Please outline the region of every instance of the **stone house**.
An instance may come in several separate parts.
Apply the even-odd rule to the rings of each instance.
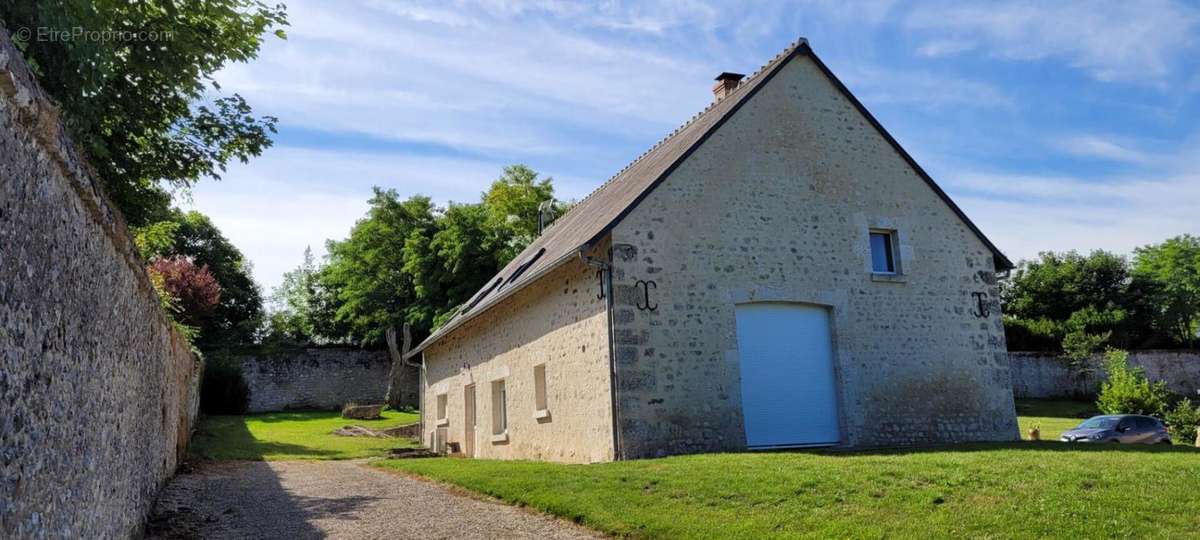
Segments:
[[[1012,267],[1007,260],[801,40],[749,77],[724,72],[717,79],[714,102],[564,214],[443,326],[408,354],[423,361],[424,438],[435,448],[485,458],[594,462],[700,452],[807,446],[861,447],[1017,439],[1018,434],[995,275]]]

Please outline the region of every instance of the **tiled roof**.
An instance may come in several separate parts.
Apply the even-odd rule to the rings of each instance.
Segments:
[[[692,151],[780,69],[792,56],[808,54],[901,154],[985,243],[995,254],[998,268],[1011,266],[1007,259],[994,247],[945,194],[861,105],[812,52],[806,40],[802,38],[780,53],[726,96],[694,116],[628,165],[560,217],[481,289],[456,315],[410,352],[410,356],[417,354],[461,325],[573,257],[577,257],[581,249],[600,239],[658,183],[689,155]]]

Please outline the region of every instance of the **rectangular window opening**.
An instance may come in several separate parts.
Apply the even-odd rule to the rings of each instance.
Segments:
[[[534,367],[535,409],[535,417],[541,418],[547,416],[548,409],[546,381],[546,365],[542,364]]]
[[[492,403],[492,434],[495,436],[505,435],[507,432],[507,417],[506,404],[507,400],[505,382],[502,378],[501,380],[493,381],[491,385]]]
[[[448,424],[447,410],[448,400],[448,394],[440,394],[436,396],[436,414],[437,424],[439,426]]]
[[[898,274],[899,271],[895,255],[896,249],[896,236],[894,231],[871,230],[870,235],[870,243],[872,272],[878,274]]]

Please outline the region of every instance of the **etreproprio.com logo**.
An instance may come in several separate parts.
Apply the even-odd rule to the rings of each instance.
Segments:
[[[173,31],[143,30],[120,30],[106,29],[98,30],[88,29],[81,26],[67,28],[38,27],[34,28],[22,27],[13,32],[14,37],[25,42],[35,41],[42,42],[70,42],[74,41],[103,42],[132,41],[141,42],[168,41],[173,38]]]

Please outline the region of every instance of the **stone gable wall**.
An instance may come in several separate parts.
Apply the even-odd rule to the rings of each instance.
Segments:
[[[1102,357],[1098,354],[1080,368],[1072,368],[1064,361],[1049,353],[1033,352],[1009,352],[1013,391],[1016,398],[1078,398],[1091,399],[1095,397],[1105,376]],[[1140,350],[1130,352],[1128,364],[1144,368],[1148,378],[1154,381],[1164,381],[1171,391],[1179,395],[1191,397],[1194,401],[1200,398],[1200,351],[1188,350]]]
[[[63,133],[58,117],[4,32],[0,30],[0,538],[118,538],[139,536],[159,488],[172,476],[184,452],[196,415],[202,363],[165,317],[121,217],[104,196],[101,187]]]
[[[624,457],[649,457],[686,452],[737,450],[746,446],[741,409],[740,369],[734,307],[741,302],[776,301],[816,304],[830,307],[843,444],[865,446],[1016,439],[1018,434],[991,252],[830,82],[810,59],[800,57],[790,62],[613,230],[618,421]],[[870,275],[869,232],[871,228],[895,229],[899,232],[902,280],[880,281]],[[637,309],[644,298],[638,280],[655,281],[651,295],[656,311]],[[991,301],[989,316],[977,318],[972,293],[986,293]]]
[[[347,402],[376,404],[384,402],[388,386],[391,357],[387,351],[340,348],[309,348],[277,355],[241,357],[238,362],[250,391],[248,409],[252,412],[259,412],[304,409],[339,409]],[[414,367],[405,371],[402,405],[417,406],[418,372]]]

